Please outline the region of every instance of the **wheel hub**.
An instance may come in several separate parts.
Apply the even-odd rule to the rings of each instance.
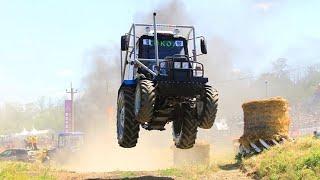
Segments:
[[[122,107],[120,111],[119,119],[118,130],[119,139],[122,139],[123,135],[124,128],[125,114],[125,107]]]
[[[135,100],[135,107],[134,105],[135,109],[135,114],[137,117],[138,112],[139,113],[141,106],[141,92],[140,92],[141,90],[139,86],[136,87]]]

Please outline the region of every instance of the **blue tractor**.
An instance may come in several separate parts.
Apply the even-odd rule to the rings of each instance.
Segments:
[[[186,149],[193,147],[197,134],[197,128],[210,129],[213,125],[217,113],[218,97],[217,91],[207,84],[209,79],[204,76],[204,71],[203,64],[197,61],[197,56],[207,54],[207,50],[204,37],[196,37],[194,26],[188,26],[156,24],[156,15],[154,12],[153,16],[154,24],[132,24],[128,33],[121,37],[121,79],[122,83],[118,91],[117,110],[117,135],[118,143],[121,147],[128,148],[136,146],[139,135],[140,126],[147,130],[158,130],[162,131],[167,123],[172,122],[173,132],[173,139],[177,148]],[[197,54],[196,46],[200,44],[201,53]],[[196,44],[198,38],[200,43]]]

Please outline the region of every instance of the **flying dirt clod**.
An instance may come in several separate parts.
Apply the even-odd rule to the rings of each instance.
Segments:
[[[173,139],[177,148],[185,149],[192,148],[195,143],[197,132],[197,128],[210,129],[213,125],[216,116],[218,103],[218,95],[217,91],[207,84],[209,79],[204,76],[204,69],[202,63],[197,62],[197,56],[207,54],[207,50],[204,37],[196,37],[194,26],[187,26],[156,24],[156,13],[153,14],[154,24],[133,24],[128,33],[121,37],[121,77],[122,83],[118,91],[117,114],[117,135],[118,143],[121,147],[130,148],[136,146],[139,135],[140,126],[145,129],[150,130],[165,130],[164,126],[171,121],[173,122]],[[200,39],[200,46],[201,54],[197,54],[196,45],[196,39]]]

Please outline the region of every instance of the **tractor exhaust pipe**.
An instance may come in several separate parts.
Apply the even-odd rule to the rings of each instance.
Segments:
[[[154,34],[154,40],[155,54],[155,58],[157,66],[157,67],[161,66],[159,65],[160,61],[159,63],[158,52],[158,45],[157,34],[156,19],[156,12],[154,12],[153,14],[153,18]],[[159,73],[158,71],[157,74]]]

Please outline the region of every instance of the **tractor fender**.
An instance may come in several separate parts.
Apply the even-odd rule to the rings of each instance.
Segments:
[[[119,89],[118,90],[118,96],[120,91],[123,87],[135,87],[137,83],[137,82],[136,78],[135,80],[123,80],[123,81]]]

